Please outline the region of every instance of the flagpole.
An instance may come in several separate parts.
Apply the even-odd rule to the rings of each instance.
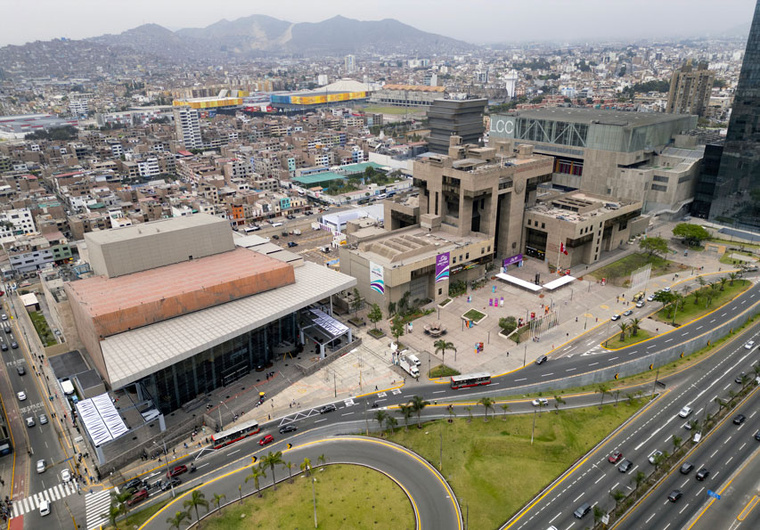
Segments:
[[[559,268],[560,262],[561,253],[562,245],[561,238],[560,236],[560,241],[558,245],[558,249],[557,268],[557,272],[559,275],[560,271],[560,266]]]

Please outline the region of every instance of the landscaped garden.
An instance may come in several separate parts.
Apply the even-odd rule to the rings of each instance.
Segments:
[[[690,292],[683,290],[657,294],[655,300],[659,299],[666,305],[651,317],[657,320],[679,326],[698,318],[718,308],[746,290],[751,286],[751,281],[739,279],[736,273],[729,274],[711,283],[706,282],[702,277],[698,278],[704,285],[698,289]]]

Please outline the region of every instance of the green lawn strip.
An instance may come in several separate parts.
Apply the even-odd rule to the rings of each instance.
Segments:
[[[613,335],[609,340],[603,343],[607,349],[616,349],[626,347],[652,337],[653,335],[647,331],[642,329],[639,329],[636,336],[630,335],[630,330],[626,330],[626,337],[624,341],[620,341],[620,332]]]
[[[318,528],[353,530],[358,529],[414,529],[414,517],[411,504],[401,488],[385,475],[364,467],[349,465],[330,465],[314,470]],[[269,488],[262,491],[263,497],[252,495],[244,499],[242,503],[236,502],[223,508],[220,514],[214,514],[203,520],[202,527],[207,530],[288,529],[306,529],[314,526],[314,517],[311,478],[300,475],[291,482],[286,481],[278,485],[276,492]],[[250,480],[246,488],[253,487]],[[227,498],[225,502],[235,500]]]
[[[709,286],[699,289],[700,297],[699,302],[696,306],[694,302],[695,293],[693,292],[686,296],[683,305],[679,304],[675,316],[675,324],[682,325],[707,314],[715,310],[748,289],[751,285],[751,282],[747,280],[734,280],[734,286],[730,285],[730,282],[726,282],[721,292],[721,287],[714,288]],[[672,307],[665,306],[650,317],[656,320],[667,323],[673,322]],[[708,292],[712,293],[714,296],[708,307],[706,294]]]
[[[452,486],[462,508],[469,510],[469,527],[474,528],[497,528],[603,438],[634,413],[643,404],[632,405],[622,401],[617,407],[613,406],[560,410],[559,414],[546,410],[536,417],[535,439],[531,446],[533,414],[504,416],[497,405],[495,417],[490,411],[488,423],[482,419],[483,408],[479,406],[473,412],[479,414],[470,422],[461,415],[451,423],[441,420],[424,424],[421,430],[412,425],[406,433],[402,427],[387,439],[410,448],[437,466],[440,462],[441,434],[443,451],[443,474]]]
[[[617,284],[624,284],[629,281],[629,277],[631,273],[648,264],[652,265],[651,277],[654,277],[684,270],[689,268],[655,255],[651,256],[645,253],[633,253],[588,274],[599,280],[605,278],[610,282]]]
[[[41,341],[47,346],[55,345],[57,342],[52,332],[49,327],[43,314],[38,312],[29,312],[30,318]]]
[[[724,239],[712,238],[707,241],[712,242],[718,244],[722,244],[727,246],[730,248],[738,248],[740,249],[744,248],[751,249],[760,249],[760,244],[755,244],[747,242],[726,240]]]
[[[460,375],[460,372],[450,367],[443,365],[439,365],[432,368],[429,373],[429,378],[437,378],[448,377],[456,375]]]
[[[726,251],[719,260],[721,263],[729,265],[734,265],[738,267],[743,264],[747,264],[749,266],[754,265],[758,262],[754,261],[744,261],[732,258],[732,254],[739,254],[745,256],[751,257],[756,259],[758,257],[750,252],[736,251]]]
[[[138,528],[143,525],[146,521],[166,505],[170,499],[167,499],[139,511],[130,511],[128,520],[129,526],[124,523],[128,522],[122,519],[118,522],[118,528]],[[107,529],[115,528],[110,524],[103,528]],[[104,510],[104,514],[108,514],[108,506]]]

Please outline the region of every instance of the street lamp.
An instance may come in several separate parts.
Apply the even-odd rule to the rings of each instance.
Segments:
[[[315,488],[316,478],[312,477],[313,502],[314,512],[314,519],[315,529],[318,528],[317,516],[316,505],[316,501]]]
[[[169,477],[169,460],[166,446],[164,438],[162,441],[166,468],[167,472],[167,478],[169,482],[173,499],[175,497],[175,493],[172,480],[172,477]],[[154,445],[157,445],[154,440]]]

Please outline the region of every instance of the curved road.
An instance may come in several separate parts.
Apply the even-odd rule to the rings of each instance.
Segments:
[[[382,440],[356,437],[340,437],[312,441],[287,449],[278,444],[268,446],[255,453],[261,455],[276,449],[283,450],[283,460],[293,462],[296,467],[307,457],[316,466],[317,455],[324,454],[330,464],[341,463],[365,465],[381,471],[401,486],[409,497],[414,509],[417,529],[462,530],[461,512],[453,492],[446,482],[432,466],[416,454],[400,446]],[[254,491],[253,480],[245,485],[245,477],[250,474],[251,464],[239,462],[235,469],[221,471],[219,476],[208,479],[197,487],[204,493],[206,499],[213,499],[214,493],[225,494],[228,502],[235,502],[239,495],[238,486],[242,484],[244,494]],[[148,530],[166,529],[166,519],[182,508],[182,503],[194,488],[190,488],[161,510],[140,528]],[[277,481],[287,478],[287,473],[279,466],[276,470]],[[267,468],[267,478],[261,480],[261,487],[271,485],[271,477]],[[203,457],[195,465],[203,465]],[[193,476],[184,474],[184,478]],[[316,500],[319,504],[319,492]]]

